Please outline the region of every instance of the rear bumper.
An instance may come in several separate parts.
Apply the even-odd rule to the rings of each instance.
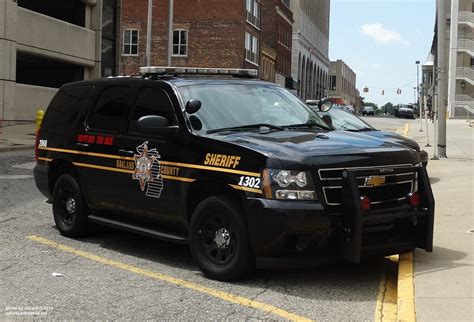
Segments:
[[[34,176],[35,184],[39,191],[49,200],[51,199],[51,193],[49,188],[49,184],[48,177],[49,179],[48,170],[48,166],[49,165],[38,162],[34,168],[33,173],[34,171]]]
[[[287,267],[296,267],[342,260],[357,262],[369,257],[389,255],[408,252],[416,248],[432,251],[433,222],[434,218],[434,203],[428,181],[428,191],[424,182],[427,178],[425,168],[417,167],[422,204],[416,210],[408,205],[392,208],[363,212],[360,208],[358,190],[354,179],[361,174],[354,171],[348,171],[349,177],[344,179],[343,206],[339,212],[328,212],[319,202],[307,202],[272,200],[256,198],[247,199],[246,208],[250,239],[257,258],[258,267],[275,268],[280,266]],[[400,171],[408,171],[405,167]],[[410,170],[416,169],[410,166]]]

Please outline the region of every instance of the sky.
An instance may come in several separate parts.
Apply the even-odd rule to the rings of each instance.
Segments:
[[[381,106],[388,102],[395,104],[404,103],[412,103],[414,99],[414,91],[417,81],[417,71],[415,61],[420,60],[422,65],[428,57],[433,37],[436,9],[436,0],[331,0],[331,11],[329,49],[329,56],[331,60],[343,59],[356,73],[357,81],[356,87],[361,91],[361,96],[365,97],[365,102],[373,102]],[[398,87],[402,90],[402,95],[397,95]],[[370,88],[368,93],[363,92],[364,87]]]

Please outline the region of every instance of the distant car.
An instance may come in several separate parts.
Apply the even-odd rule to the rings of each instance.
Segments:
[[[378,130],[360,118],[352,114],[345,111],[339,107],[335,106],[327,111],[322,111],[316,106],[308,102],[307,103],[315,112],[319,114],[328,125],[337,130],[341,130],[353,132],[357,132],[384,140],[404,145],[417,151],[424,166],[428,165],[428,153],[420,148],[417,142],[392,132]]]
[[[375,111],[373,107],[371,106],[364,106],[366,107],[362,108],[361,113],[363,115],[375,115]]]
[[[395,117],[404,118],[410,118],[415,119],[415,111],[412,105],[399,104],[395,110]]]

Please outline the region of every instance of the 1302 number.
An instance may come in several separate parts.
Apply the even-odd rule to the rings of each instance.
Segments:
[[[239,181],[238,185],[245,187],[255,188],[259,188],[260,186],[260,178],[256,178],[247,176],[241,176]]]

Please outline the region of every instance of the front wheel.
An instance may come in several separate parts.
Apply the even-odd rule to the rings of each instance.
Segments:
[[[61,234],[68,237],[78,237],[85,234],[87,226],[88,209],[84,201],[80,187],[75,177],[74,177],[69,174],[62,174],[57,180],[54,186],[53,195],[53,214],[56,225]]]
[[[225,196],[220,196],[216,197],[210,197],[201,202],[195,210],[191,219],[189,231],[190,247],[193,258],[203,273],[210,278],[218,280],[226,281],[238,279],[250,271],[254,266],[254,258],[250,249],[248,235],[243,212],[239,204],[233,200]]]

